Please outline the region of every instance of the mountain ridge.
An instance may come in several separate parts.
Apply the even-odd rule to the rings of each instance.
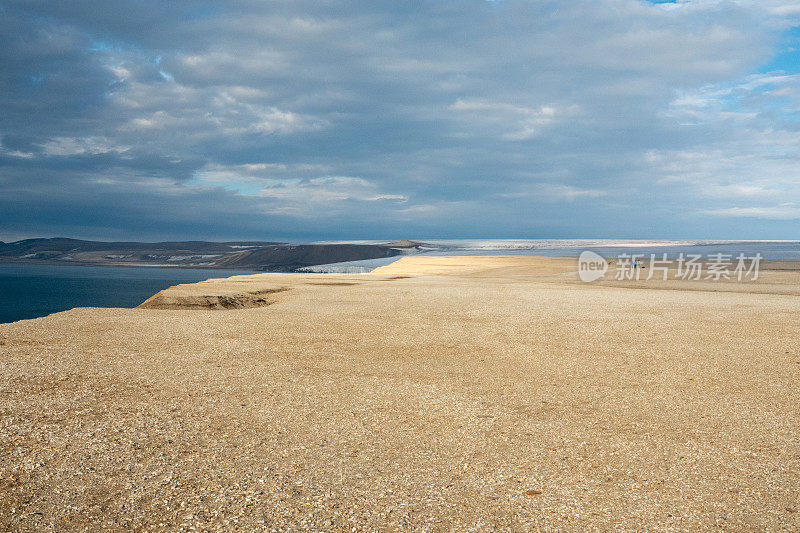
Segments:
[[[404,250],[416,246],[413,241],[379,244],[355,244],[341,243],[295,244],[273,241],[170,241],[156,242],[114,241],[93,241],[63,237],[50,238],[31,238],[8,243],[0,241],[0,263],[25,263],[121,266],[165,266],[189,268],[236,269],[276,272],[291,272],[304,267],[339,262],[383,258],[402,254]]]

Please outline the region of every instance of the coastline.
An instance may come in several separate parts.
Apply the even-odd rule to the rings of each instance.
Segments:
[[[23,264],[2,263],[0,267],[0,324],[46,316],[53,313],[65,311],[75,307],[90,307],[109,308],[114,307],[133,308],[160,290],[179,283],[193,283],[213,277],[222,277],[254,273],[240,270],[217,270],[176,268],[137,268],[72,265],[65,267],[61,265]]]
[[[437,527],[445,529],[722,529],[746,531],[800,528],[800,424],[798,378],[800,371],[800,297],[785,287],[800,287],[798,270],[765,270],[759,281],[727,293],[722,286],[579,282],[575,260],[529,256],[431,257],[407,256],[370,274],[253,274],[171,287],[136,309],[80,308],[39,319],[0,325],[0,388],[3,397],[1,515],[2,528],[23,529],[236,527],[246,529],[301,527],[329,530]]]

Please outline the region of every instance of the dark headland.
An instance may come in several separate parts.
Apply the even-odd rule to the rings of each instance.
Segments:
[[[237,269],[276,272],[290,272],[309,266],[348,261],[374,259],[399,255],[418,246],[415,241],[401,241],[379,244],[351,244],[347,243],[295,244],[276,242],[246,241],[222,242],[190,241],[145,243],[147,242],[106,242],[82,240],[67,238],[34,238],[8,243],[0,242],[0,263],[22,263],[120,266],[167,266],[191,268]]]

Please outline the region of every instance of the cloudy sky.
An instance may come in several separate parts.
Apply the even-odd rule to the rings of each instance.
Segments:
[[[0,240],[37,236],[67,236],[100,239],[361,239],[489,237],[518,238],[686,238],[797,239],[800,230],[800,0],[683,0],[657,3],[640,0],[400,0],[386,1],[288,0],[221,2],[0,0]]]

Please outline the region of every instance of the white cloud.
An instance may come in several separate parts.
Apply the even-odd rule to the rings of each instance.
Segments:
[[[548,126],[566,117],[577,114],[579,110],[578,106],[571,106],[563,108],[557,108],[551,105],[541,105],[536,108],[526,107],[477,99],[459,99],[449,107],[450,110],[467,114],[470,119],[461,119],[465,127],[458,133],[463,136],[478,136],[485,135],[488,130],[497,131],[502,139],[510,141],[520,141],[530,139],[540,134]]]
[[[302,131],[313,131],[327,126],[327,121],[304,114],[280,109],[274,106],[263,104],[264,97],[257,89],[249,90],[238,86],[208,89],[199,89],[175,83],[163,83],[155,87],[133,84],[130,90],[118,95],[118,102],[131,111],[129,122],[123,129],[138,131],[159,130],[184,130],[184,140],[187,134],[201,137],[220,136],[236,136],[250,134],[290,134]]]
[[[54,137],[45,142],[40,145],[43,153],[48,156],[99,155],[109,153],[124,153],[130,150],[130,146],[116,146],[113,141],[104,137],[85,137],[81,138],[73,137]]]
[[[15,158],[25,159],[29,159],[34,158],[35,154],[31,152],[24,151],[12,149],[9,149],[3,146],[2,142],[0,142],[0,154],[8,156]]]
[[[763,115],[773,113],[776,106],[788,107],[787,111],[797,111],[800,107],[800,74],[771,73],[749,75],[737,81],[706,85],[689,91],[678,91],[665,115],[683,122],[696,124],[708,122],[749,119],[757,119]],[[763,105],[767,102],[772,102],[770,106]],[[775,120],[770,115],[769,120]]]
[[[362,178],[343,176],[326,176],[305,180],[293,180],[270,183],[259,192],[261,197],[278,199],[288,202],[296,202],[300,204],[327,204],[349,200],[365,202],[373,202],[387,200],[403,202],[407,201],[407,197],[403,195],[379,193],[376,184]]]
[[[775,206],[757,207],[735,207],[706,210],[703,213],[717,217],[744,218],[766,219],[775,220],[795,220],[800,219],[800,207],[793,203],[788,203]]]
[[[536,189],[538,193],[545,197],[554,201],[563,200],[570,201],[581,198],[598,198],[606,196],[610,193],[597,189],[582,188],[568,185],[558,184],[540,184]]]
[[[318,165],[308,164],[293,165],[261,163],[229,166],[211,165],[196,173],[191,186],[200,188],[221,187],[239,194],[269,200],[267,212],[300,214],[304,209],[308,211],[323,206],[327,209],[335,210],[346,209],[339,204],[355,202],[359,203],[388,202],[394,205],[405,203],[409,198],[405,195],[381,191],[376,183],[360,177],[319,175],[324,169]]]
[[[743,198],[765,196],[778,196],[782,191],[775,189],[771,189],[763,185],[749,185],[745,183],[734,183],[725,185],[713,184],[703,187],[705,196],[717,198]]]

